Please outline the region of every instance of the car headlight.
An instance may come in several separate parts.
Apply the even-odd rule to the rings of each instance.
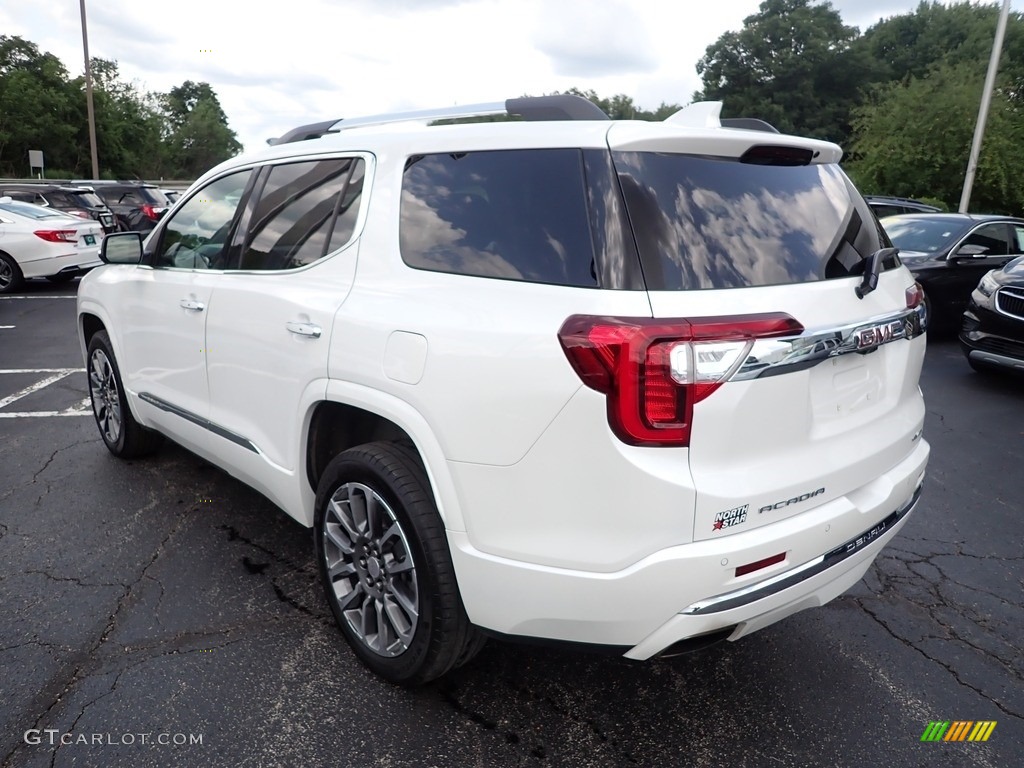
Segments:
[[[994,292],[999,288],[999,283],[994,279],[993,274],[990,272],[983,276],[976,289],[985,297],[991,297]]]

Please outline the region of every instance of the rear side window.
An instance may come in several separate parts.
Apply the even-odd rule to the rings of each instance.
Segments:
[[[646,152],[617,152],[613,155],[649,290],[722,289],[803,283],[862,274],[865,259],[888,242],[866,203],[837,165],[778,166],[741,163],[735,159]],[[893,257],[883,267],[894,268],[899,262]]]
[[[598,287],[587,204],[582,152],[578,149],[531,149],[425,155],[410,158],[404,174],[401,206],[400,245],[403,261],[413,268],[466,275],[570,286]]]
[[[238,269],[245,270],[280,270],[297,268],[311,263],[346,244],[353,234],[359,209],[364,173],[364,161],[359,158],[338,158],[272,166],[251,218],[248,236]]]

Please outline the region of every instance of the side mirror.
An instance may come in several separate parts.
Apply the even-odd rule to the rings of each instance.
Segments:
[[[100,258],[104,263],[113,264],[140,264],[143,254],[141,233],[135,232],[119,232],[106,235],[101,243]]]
[[[978,244],[966,244],[959,248],[953,255],[954,258],[964,258],[968,259],[979,258],[983,258],[988,254],[989,248]]]

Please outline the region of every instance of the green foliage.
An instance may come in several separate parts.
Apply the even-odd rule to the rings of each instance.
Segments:
[[[702,78],[703,90],[694,95],[695,100],[723,100],[723,117],[758,117],[773,124],[782,132],[812,136],[843,143],[850,133],[849,117],[851,108],[857,104],[861,85],[872,78],[879,69],[862,48],[855,45],[859,35],[858,28],[844,25],[840,15],[829,3],[815,4],[810,0],[764,0],[758,13],[746,18],[742,31],[725,33],[709,48],[695,67]]]
[[[167,94],[143,93],[122,78],[115,61],[91,59],[97,144],[101,173],[103,178],[191,178],[213,165],[238,153],[242,149],[210,84],[187,81]],[[21,38],[0,35],[0,176],[19,177],[29,175],[27,152],[31,149],[43,149],[49,178],[86,178],[92,176],[84,76],[71,79],[59,59]]]
[[[958,206],[971,145],[984,74],[973,62],[935,64],[924,77],[913,77],[878,88],[868,103],[855,111],[856,138],[852,146],[854,159],[848,167],[863,192],[911,196],[925,191],[954,211]],[[978,212],[1010,213],[1024,210],[1024,156],[1018,151],[1024,138],[1024,125],[1019,108],[1007,89],[997,89],[991,105],[970,208]]]

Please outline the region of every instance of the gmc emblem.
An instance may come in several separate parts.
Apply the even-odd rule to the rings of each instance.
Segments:
[[[857,349],[863,349],[880,345],[906,336],[906,329],[902,320],[895,320],[887,323],[858,329],[853,335]]]

